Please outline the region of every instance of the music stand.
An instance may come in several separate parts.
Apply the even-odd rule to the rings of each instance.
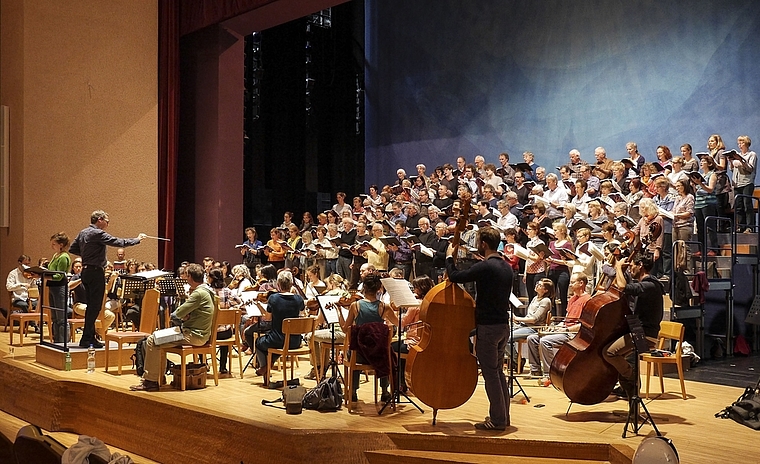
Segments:
[[[156,279],[155,283],[159,291],[161,299],[166,298],[171,300],[171,307],[173,312],[174,306],[178,292],[178,283],[172,276],[168,276],[165,278],[160,278]],[[159,317],[160,325],[161,329],[167,327],[168,317],[167,310],[169,309],[169,305],[163,305],[163,318]],[[184,287],[181,287],[183,292],[184,294]],[[161,313],[161,308],[158,309]]]
[[[337,311],[342,311],[338,304],[341,296],[335,295],[320,295],[316,297],[326,323],[330,326],[331,336],[330,359],[328,366],[320,366],[325,378],[329,367],[332,377],[341,379],[340,371],[336,360],[335,351],[335,326],[340,320]]]
[[[69,352],[68,343],[70,336],[70,328],[69,328],[67,307],[61,308],[57,308],[43,305],[48,291],[47,284],[56,274],[62,274],[62,271],[53,271],[37,266],[26,269],[31,272],[40,276],[40,295],[37,303],[40,315],[39,325],[40,339],[40,344],[60,351]],[[44,316],[44,309],[50,310],[50,327],[47,328],[52,333],[55,322],[53,315],[53,311],[63,311],[63,320],[62,329],[64,333],[62,346],[55,342],[49,342],[45,340],[43,332]],[[65,278],[66,286],[69,278]],[[68,306],[67,301],[63,305]]]
[[[661,436],[649,412],[639,394],[639,384],[640,380],[639,367],[639,353],[649,351],[649,347],[643,330],[643,326],[637,315],[625,315],[629,327],[630,333],[633,343],[633,352],[635,361],[633,366],[635,383],[635,391],[633,396],[628,399],[629,410],[622,436],[625,439],[629,428],[629,423],[632,427],[631,431],[637,436],[639,431],[648,421],[653,428],[657,436]],[[639,406],[644,410],[644,418],[639,413]]]
[[[521,353],[517,352],[516,360],[513,356],[515,353],[514,326],[514,321],[512,315],[516,308],[514,303],[511,303],[513,307],[509,319],[510,341],[509,345],[511,362],[509,366],[508,387],[510,400],[515,397],[518,393],[522,393],[527,403],[531,403],[529,397],[519,382],[515,375],[515,365],[519,358],[521,362]],[[507,402],[507,426],[510,426],[509,402]],[[515,383],[518,388],[515,392],[514,385]]]
[[[382,414],[387,406],[391,403],[394,412],[397,404],[411,404],[422,413],[424,413],[423,409],[409,397],[406,393],[401,390],[401,344],[403,343],[401,335],[402,332],[401,311],[399,311],[397,334],[398,351],[396,353],[397,360],[396,373],[396,380],[390,401],[386,402],[378,412],[378,416]],[[405,401],[400,400],[402,395],[405,399]]]

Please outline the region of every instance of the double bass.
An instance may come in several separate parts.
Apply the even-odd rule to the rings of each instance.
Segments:
[[[609,396],[618,380],[618,371],[604,359],[604,351],[607,345],[630,332],[625,317],[631,313],[627,300],[618,288],[612,284],[608,289],[596,292],[584,305],[579,322],[581,326],[575,337],[561,346],[550,367],[550,377],[553,385],[565,394],[572,402],[587,405],[599,404]],[[658,224],[653,222],[649,229],[649,240],[656,240],[662,230]],[[640,249],[640,240],[631,254],[631,256]],[[626,259],[617,254],[615,259]],[[628,238],[636,241],[636,236]],[[631,248],[628,243],[623,248]]]
[[[420,310],[420,321],[418,331],[420,338],[419,344],[409,346],[405,375],[407,386],[420,401],[433,409],[433,423],[435,426],[438,409],[452,409],[462,405],[471,397],[477,385],[478,371],[476,358],[470,353],[469,342],[470,332],[475,328],[474,299],[458,285],[446,279],[429,291],[423,300]],[[460,234],[467,226],[470,198],[462,198],[460,210],[453,210],[457,221],[456,231],[452,240],[455,258],[460,244]]]

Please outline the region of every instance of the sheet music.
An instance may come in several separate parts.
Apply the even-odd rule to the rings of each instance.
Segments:
[[[316,297],[322,310],[325,320],[329,324],[334,324],[339,323],[339,316],[336,309],[340,307],[337,303],[340,299],[340,295],[320,295]],[[347,316],[348,311],[347,308],[343,314],[344,318]]]
[[[510,292],[510,295],[509,300],[512,305],[517,308],[521,307],[522,303],[519,299],[514,293]]]
[[[390,297],[390,300],[398,307],[415,307],[420,305],[421,301],[417,299],[412,291],[409,287],[409,282],[403,279],[385,278],[380,280]]]
[[[170,272],[159,270],[154,270],[150,271],[145,271],[132,274],[134,276],[141,277],[147,279],[153,279],[164,276],[172,275],[172,272]]]
[[[521,259],[526,260],[530,259],[530,254],[528,250],[520,245],[516,243],[512,244],[514,248],[514,254],[520,258]]]

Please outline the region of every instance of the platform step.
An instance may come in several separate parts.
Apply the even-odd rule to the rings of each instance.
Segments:
[[[470,463],[487,464],[491,463],[508,464],[568,464],[568,459],[540,457],[512,456],[484,454],[410,450],[382,450],[380,451],[366,451],[365,455],[370,464],[397,464],[401,462],[406,464],[415,463],[425,464],[440,463]],[[572,462],[578,464],[594,464],[609,463],[609,461],[583,460],[573,459]]]

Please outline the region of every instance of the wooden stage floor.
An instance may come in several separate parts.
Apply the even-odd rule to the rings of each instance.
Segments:
[[[60,372],[35,362],[35,339],[27,340],[28,346],[13,348],[13,354],[8,354],[7,333],[0,337],[0,410],[49,430],[87,434],[99,437],[107,443],[158,462],[210,462],[249,463],[269,458],[284,462],[300,462],[324,454],[334,462],[369,462],[363,451],[397,449],[396,456],[411,448],[439,451],[460,441],[482,440],[480,447],[496,443],[519,443],[541,453],[542,444],[527,442],[531,440],[577,444],[588,443],[620,445],[635,450],[644,437],[655,435],[651,426],[645,425],[638,436],[621,437],[626,416],[627,402],[611,400],[594,406],[573,405],[567,415],[569,401],[557,389],[538,386],[538,381],[517,377],[531,400],[526,402],[521,394],[513,400],[511,410],[512,427],[501,433],[475,431],[472,424],[487,415],[487,403],[481,377],[473,398],[457,409],[439,411],[437,425],[433,426],[431,409],[423,405],[424,414],[407,404],[378,416],[374,403],[372,383],[361,384],[358,406],[352,414],[345,409],[331,414],[305,410],[301,415],[286,415],[284,410],[262,405],[261,400],[278,398],[281,392],[264,388],[261,380],[249,368],[244,378],[222,379],[216,388],[211,378],[205,390],[179,392],[166,385],[157,393],[131,392],[127,388],[139,380],[129,369],[121,376],[99,369],[92,375],[84,371]],[[684,463],[716,463],[738,456],[754,456],[758,433],[731,421],[714,418],[714,414],[733,402],[744,389],[686,381],[688,400],[681,399],[678,380],[665,378],[665,393],[645,402],[661,433],[673,441]],[[302,360],[296,375],[308,372],[308,361]],[[237,375],[237,359],[231,358],[233,373]],[[659,392],[659,383],[653,378],[653,391]],[[301,380],[309,388],[316,382]]]

